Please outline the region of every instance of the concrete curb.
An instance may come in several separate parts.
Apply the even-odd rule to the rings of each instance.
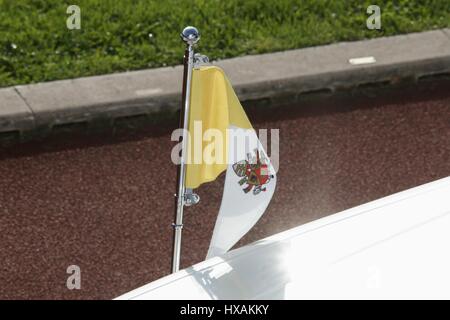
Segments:
[[[300,95],[313,92],[332,91],[380,83],[391,83],[406,79],[418,80],[423,77],[450,74],[450,29],[443,29],[418,33],[353,42],[346,42],[329,45],[261,55],[241,57],[214,62],[226,71],[241,101],[268,100],[273,101],[295,99]],[[176,111],[180,106],[182,66],[170,67],[34,84],[0,89],[0,133],[8,133],[15,132],[21,134],[41,128],[51,128],[60,125],[92,121],[96,119],[106,119],[113,121],[118,118]],[[375,57],[376,63],[355,65],[349,64],[349,59],[368,56]]]

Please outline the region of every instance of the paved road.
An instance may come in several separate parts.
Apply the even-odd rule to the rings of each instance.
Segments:
[[[167,274],[170,267],[175,169],[169,160],[173,143],[169,140],[171,123],[133,133],[118,132],[114,135],[77,136],[69,138],[52,138],[42,143],[30,143],[0,152],[0,298],[60,298],[64,299],[97,298],[109,299]],[[449,175],[450,169],[450,82],[446,81],[393,90],[384,90],[371,94],[342,97],[332,96],[279,109],[270,109],[263,112],[256,107],[249,108],[249,115],[258,128],[280,128],[280,164],[278,188],[272,202],[265,215],[256,226],[238,245],[242,245],[335,212]],[[182,265],[187,266],[202,260],[205,255],[221,196],[222,178],[198,189],[203,201],[197,206],[186,210]],[[73,264],[81,267],[81,290],[67,290],[66,285],[66,268]]]

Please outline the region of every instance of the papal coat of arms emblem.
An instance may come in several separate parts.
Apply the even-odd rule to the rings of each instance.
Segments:
[[[274,175],[270,174],[269,168],[269,164],[268,160],[264,156],[262,160],[258,149],[255,149],[256,158],[249,153],[246,160],[242,160],[235,163],[232,167],[234,171],[238,177],[243,177],[239,181],[239,185],[248,184],[243,190],[246,194],[247,193],[253,190],[253,194],[256,195],[262,191],[266,191],[265,185],[269,183],[272,178],[274,178]]]

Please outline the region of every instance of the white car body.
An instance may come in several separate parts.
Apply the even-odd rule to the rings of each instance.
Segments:
[[[305,224],[192,266],[127,293],[116,299],[405,299],[450,299],[450,176]]]

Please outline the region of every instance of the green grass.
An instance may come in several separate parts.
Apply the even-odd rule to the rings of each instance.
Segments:
[[[180,32],[185,25],[196,25],[203,34],[198,49],[212,59],[216,59],[312,46],[346,40],[353,40],[420,31],[450,26],[450,0],[429,0],[374,1],[346,0],[334,1],[312,0],[198,0],[184,1],[162,0],[157,1],[145,0],[75,0],[68,2],[57,0],[0,0],[0,86],[5,86],[101,74],[179,64],[182,56],[183,45],[179,38]],[[382,30],[367,30],[366,25],[366,7],[376,2],[382,9]],[[69,4],[77,4],[81,9],[81,30],[67,30],[66,25],[66,10]]]

